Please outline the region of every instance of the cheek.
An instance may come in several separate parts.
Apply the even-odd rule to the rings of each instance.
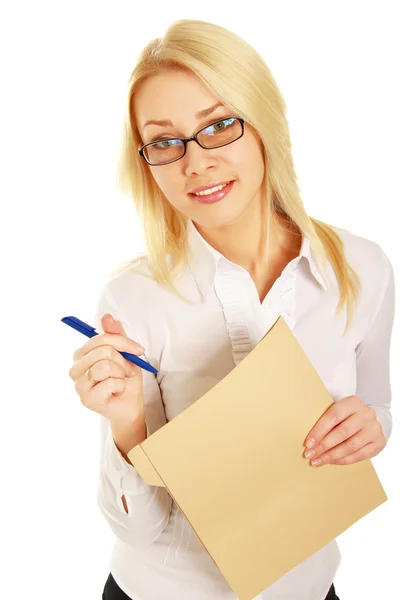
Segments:
[[[183,191],[184,187],[184,183],[182,181],[182,175],[168,170],[165,166],[162,171],[154,172],[157,170],[152,171],[153,179],[164,195],[169,203],[176,208],[180,208],[185,199]]]
[[[252,176],[257,171],[264,171],[264,163],[262,150],[260,146],[260,142],[253,136],[248,136],[248,139],[242,138],[243,143],[238,145],[236,149],[232,143],[232,152],[229,161],[232,166],[236,167],[238,174],[242,174],[244,177],[248,172]]]
[[[262,153],[258,145],[254,142],[248,144],[236,158],[235,166],[233,164],[234,171],[241,182],[253,188],[258,188],[261,184],[264,177],[265,169],[264,161]]]
[[[168,172],[168,170],[165,166],[162,171],[161,169],[158,170],[153,170],[152,173],[154,180],[163,193],[168,197],[172,193],[176,190],[177,186],[176,182],[178,179]]]

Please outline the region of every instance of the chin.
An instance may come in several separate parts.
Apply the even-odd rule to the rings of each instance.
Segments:
[[[241,210],[234,206],[226,207],[221,206],[217,207],[218,202],[214,205],[203,205],[199,208],[203,209],[192,213],[189,217],[193,222],[206,229],[217,229],[229,226],[239,219],[245,208],[244,206]]]

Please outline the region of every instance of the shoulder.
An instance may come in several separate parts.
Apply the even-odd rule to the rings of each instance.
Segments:
[[[390,292],[394,285],[394,276],[392,263],[380,244],[368,238],[363,237],[354,233],[334,226],[333,228],[343,241],[345,255],[349,264],[354,270],[358,276],[360,281],[360,289],[358,309],[358,313],[360,320],[366,327],[372,322],[379,311],[384,298],[388,291]]]
[[[162,349],[162,345],[167,338],[171,320],[177,318],[181,306],[177,297],[166,284],[161,283],[155,280],[147,255],[142,255],[138,258],[128,262],[114,270],[102,287],[98,297],[96,312],[96,323],[99,324],[101,318],[106,312],[110,312],[116,320],[121,322],[128,336],[141,344],[150,351],[152,356],[157,355]],[[170,267],[170,259],[168,255],[166,264]]]
[[[121,313],[130,319],[140,311],[140,317],[145,317],[148,309],[152,310],[156,301],[159,296],[161,286],[153,277],[148,257],[144,254],[139,257],[124,264],[116,268],[111,274],[103,286],[101,294],[107,295],[115,303],[115,307]]]
[[[354,233],[338,227],[332,227],[343,241],[345,255],[350,265],[356,272],[363,281],[384,282],[388,280],[389,274],[392,269],[392,263],[380,244],[368,238],[363,237]]]
[[[151,271],[146,255],[128,262],[114,270],[103,284],[98,294],[95,312],[95,325],[98,332],[102,332],[101,319],[104,314],[111,313],[114,319],[120,321],[128,337],[141,344],[146,350],[145,360],[149,361],[157,367],[155,356],[157,352],[158,340],[154,340],[152,333],[156,316],[154,308],[154,298],[157,297],[156,288],[158,284],[151,277]]]

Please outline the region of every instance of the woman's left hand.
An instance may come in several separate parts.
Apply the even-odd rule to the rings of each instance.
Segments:
[[[310,459],[313,466],[321,466],[325,464],[347,465],[368,459],[375,456],[382,451],[387,442],[381,425],[377,419],[375,410],[365,405],[359,397],[353,395],[342,399],[331,405],[310,431],[306,439],[306,448],[305,454],[311,451],[309,447],[316,453],[312,456],[305,456]],[[310,446],[307,443],[312,437],[315,441],[314,445]],[[318,464],[314,464],[314,460],[322,461]]]

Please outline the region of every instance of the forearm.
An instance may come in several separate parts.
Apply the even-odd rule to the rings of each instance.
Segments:
[[[118,449],[127,463],[132,464],[127,455],[127,453],[137,445],[143,442],[147,438],[145,415],[144,415],[132,423],[121,423],[111,422],[110,425],[114,441]]]
[[[166,488],[147,485],[127,458],[127,452],[146,439],[146,425],[144,418],[129,425],[123,424],[117,424],[108,420],[104,449],[101,455],[101,463],[98,490],[98,505],[102,514],[117,537],[129,545],[153,543],[168,524],[171,510],[172,499]]]

